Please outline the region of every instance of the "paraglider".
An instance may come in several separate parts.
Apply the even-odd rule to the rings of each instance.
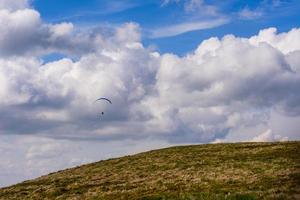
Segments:
[[[98,99],[95,101],[106,100],[107,101],[111,104],[112,104],[111,100],[110,100],[107,98],[102,97]]]
[[[112,101],[110,99],[103,97],[99,98],[94,102],[101,101],[105,101],[111,104],[112,104]],[[101,112],[101,115],[104,115],[104,112]]]

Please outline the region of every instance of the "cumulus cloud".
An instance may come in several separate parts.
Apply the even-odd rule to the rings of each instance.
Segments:
[[[2,9],[15,10],[24,8],[28,7],[28,0],[1,0],[0,3],[0,9]]]
[[[180,124],[180,127],[189,127],[184,130],[190,134],[194,132],[194,139],[201,136],[203,140],[211,140],[215,137],[223,137],[232,128],[243,125],[253,126],[260,123],[267,123],[270,109],[284,110],[285,114],[290,115],[299,115],[300,113],[293,109],[298,107],[296,102],[300,82],[299,75],[292,69],[295,67],[289,64],[284,53],[293,51],[300,46],[296,47],[292,45],[284,50],[275,43],[263,39],[259,36],[255,36],[251,38],[238,38],[231,35],[227,35],[223,39],[211,38],[201,43],[195,52],[185,57],[181,58],[175,55],[163,55],[161,59],[161,64],[157,74],[157,80],[156,85],[159,95],[156,100],[150,100],[153,102],[159,101],[159,105],[151,105],[150,108],[157,108],[154,112],[161,115],[161,119],[167,118],[176,123],[170,124],[170,128]],[[288,38],[294,35],[296,30],[299,39],[299,29],[296,29],[284,34]],[[283,36],[279,34],[274,41],[280,40]],[[261,32],[268,32],[268,29]]]
[[[77,132],[86,133],[84,137],[90,133],[95,135],[100,134],[108,130],[112,133],[120,134],[120,130],[118,126],[122,127],[132,117],[134,108],[140,99],[150,91],[154,80],[157,64],[158,55],[142,47],[140,43],[136,42],[140,37],[135,24],[129,23],[117,29],[114,36],[106,41],[112,44],[103,49],[99,47],[98,51],[94,53],[88,53],[78,61],[73,61],[69,59],[64,59],[54,62],[43,64],[36,58],[28,59],[21,57],[11,59],[6,57],[0,60],[1,88],[1,132],[11,133],[11,132],[27,134],[32,133],[52,134],[55,136],[62,136]],[[105,96],[113,99],[114,107],[109,107],[93,102],[100,96]],[[107,113],[103,119],[99,119],[98,115],[101,109]],[[133,122],[132,126],[141,129],[138,123]],[[19,126],[13,125],[20,120]],[[131,35],[128,40],[126,34],[127,34]],[[115,124],[108,123],[113,120]],[[67,125],[62,128],[62,124]]]
[[[261,30],[257,36],[254,36],[249,39],[250,43],[254,45],[258,45],[260,43],[266,43],[277,49],[281,52],[285,54],[292,53],[292,52],[297,53],[299,50],[300,43],[299,30],[298,28],[294,28],[289,31],[290,32],[278,33],[277,35],[277,29],[275,28],[269,28],[267,29]]]
[[[95,51],[95,49],[102,45],[102,39],[95,34],[94,31],[86,32],[74,29],[73,23],[47,24],[42,22],[40,15],[36,10],[28,8],[16,9],[18,10],[10,9],[6,6],[0,7],[0,56],[7,56],[5,57],[14,56],[39,56],[48,53],[55,52],[59,52],[71,55],[80,56],[84,53]]]
[[[55,138],[112,140],[126,138],[139,139],[149,135],[175,142],[209,142],[219,138],[223,138],[234,129],[242,127],[252,127],[260,124],[267,125],[270,118],[270,112],[274,110],[282,115],[299,116],[300,112],[298,88],[300,84],[299,71],[300,30],[295,28],[285,33],[277,33],[275,28],[261,30],[258,35],[247,38],[243,38],[227,35],[222,38],[211,38],[203,41],[195,51],[183,57],[171,54],[160,54],[144,47],[141,43],[140,27],[134,23],[127,23],[109,32],[94,30],[83,32],[77,32],[72,23],[44,24],[35,10],[27,8],[12,10],[4,8],[0,11],[2,24],[9,22],[0,33],[1,46],[0,55],[0,134],[39,134]],[[45,64],[38,57],[50,51],[59,51],[78,56],[77,61],[66,58]],[[101,95],[113,99],[113,106],[93,102]],[[102,110],[106,114],[99,119],[99,114]]]
[[[271,129],[269,129],[259,135],[255,137],[250,141],[253,142],[264,142],[281,141],[287,141],[288,139],[287,137],[283,137],[279,135],[275,135],[273,134]]]
[[[149,135],[175,142],[208,142],[225,137],[230,131],[239,127],[250,127],[259,124],[268,124],[270,111],[275,110],[285,115],[296,116],[300,115],[298,102],[299,96],[298,89],[300,85],[298,60],[300,46],[298,42],[300,30],[295,28],[286,33],[277,34],[274,28],[263,30],[256,36],[248,38],[239,38],[232,35],[227,35],[221,39],[211,38],[202,42],[194,52],[184,57],[170,54],[161,55],[146,48],[140,42],[140,33],[138,25],[133,23],[128,23],[117,29],[105,41],[102,46],[94,51],[83,54],[77,62],[66,58],[45,64],[38,59],[33,57],[29,59],[23,56],[11,59],[4,56],[0,61],[0,88],[1,120],[0,133],[5,134],[36,134],[45,135],[55,138],[112,140],[126,138],[139,139]],[[52,25],[53,33],[52,37],[60,37],[70,34],[73,28],[70,24]],[[113,99],[113,106],[93,102],[100,96],[105,96]],[[100,119],[98,114],[103,111],[105,115]],[[106,38],[99,33],[95,37]],[[283,45],[285,40],[292,45]]]
[[[227,137],[222,139],[218,138],[213,141],[212,143],[219,143],[236,142],[264,142],[287,141],[290,139],[286,136],[282,136],[278,134],[274,134],[272,130],[270,129],[268,129],[258,134],[256,133],[252,136],[249,133],[250,137],[238,138],[234,137],[233,138]]]

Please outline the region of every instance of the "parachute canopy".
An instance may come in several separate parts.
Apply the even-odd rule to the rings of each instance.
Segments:
[[[103,97],[100,98],[95,101],[98,101],[103,100],[109,102],[111,104],[112,104],[111,100],[107,98]]]

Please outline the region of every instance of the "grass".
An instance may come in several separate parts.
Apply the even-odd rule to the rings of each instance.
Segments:
[[[142,153],[136,155],[107,160],[89,164],[65,170],[12,186],[0,189],[0,199],[6,200],[13,199],[77,199],[108,200],[112,199],[153,200],[170,200],[174,199],[189,200],[216,200],[220,199],[237,200],[270,199],[300,199],[300,142],[281,142],[279,143],[259,143],[213,144],[174,147]]]

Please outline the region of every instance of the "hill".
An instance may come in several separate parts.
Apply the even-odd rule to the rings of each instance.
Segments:
[[[101,199],[109,200],[122,199],[153,199],[189,199],[193,200],[200,199],[300,199],[300,142],[279,142],[277,143],[247,143],[225,144],[212,144],[174,147],[146,152],[135,155],[106,160],[60,171],[12,186],[0,189],[0,200],[19,199]]]

